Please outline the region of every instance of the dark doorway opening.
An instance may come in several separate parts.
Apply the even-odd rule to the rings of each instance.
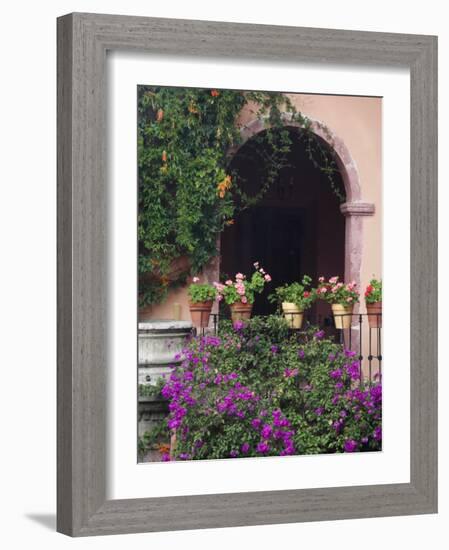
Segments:
[[[332,190],[328,177],[310,158],[305,141],[297,130],[291,130],[292,145],[287,165],[280,170],[277,177],[261,200],[236,216],[234,223],[222,232],[220,270],[222,278],[228,276],[233,277],[238,271],[250,275],[253,270],[253,263],[258,261],[272,277],[272,282],[265,287],[264,293],[256,298],[252,315],[275,313],[275,305],[268,302],[267,297],[278,286],[300,280],[304,274],[310,275],[315,283],[319,276],[330,277],[338,274],[343,280],[344,274],[345,240],[345,220],[340,211],[340,200]],[[233,158],[232,169],[238,171],[244,182],[244,191],[251,196],[256,195],[262,184],[263,179],[256,149],[253,144],[246,143]],[[312,317],[322,319],[331,313],[326,304],[319,304],[312,310]],[[344,187],[340,174],[334,174],[334,182],[342,191]],[[321,147],[329,147],[323,143]]]

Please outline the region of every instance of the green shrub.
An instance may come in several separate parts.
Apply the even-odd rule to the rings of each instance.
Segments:
[[[377,382],[366,388],[359,387],[360,377],[359,364],[353,352],[325,337],[323,331],[311,330],[301,336],[290,335],[286,321],[278,316],[254,317],[248,322],[221,322],[220,335],[192,339],[181,355],[181,365],[175,369],[161,392],[169,401],[170,414],[167,423],[169,429],[177,431],[175,457],[179,459],[194,459],[368,451],[380,450],[381,446],[381,384]]]

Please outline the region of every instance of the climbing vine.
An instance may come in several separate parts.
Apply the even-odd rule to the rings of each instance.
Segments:
[[[276,92],[248,92],[232,90],[200,89],[138,86],[138,164],[139,186],[138,236],[139,244],[139,301],[141,306],[159,302],[164,299],[170,289],[184,284],[188,275],[198,273],[217,252],[216,248],[218,236],[227,224],[231,224],[239,211],[255,204],[261,199],[278,176],[280,170],[287,166],[292,137],[283,122],[283,113],[288,113],[292,120],[304,130],[303,135],[307,137],[307,150],[312,161],[329,176],[334,193],[339,188],[331,182],[336,169],[332,156],[327,153],[310,131],[310,121],[297,111],[287,96]],[[230,153],[239,147],[241,140],[238,116],[246,105],[256,117],[265,119],[266,130],[252,139],[246,154],[257,155],[262,176],[258,192],[251,196],[245,190],[243,178],[232,166]]]

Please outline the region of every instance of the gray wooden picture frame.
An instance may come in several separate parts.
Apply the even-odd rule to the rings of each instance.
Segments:
[[[429,36],[227,23],[75,13],[58,18],[58,411],[57,530],[75,536],[237,526],[432,513],[437,512],[437,37]],[[106,103],[106,54],[107,50],[131,50],[148,53],[327,63],[347,63],[409,67],[411,76],[411,320],[411,483],[379,485],[119,500],[106,500],[106,436],[107,312],[107,254]]]

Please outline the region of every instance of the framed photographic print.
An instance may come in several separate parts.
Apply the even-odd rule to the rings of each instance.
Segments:
[[[436,37],[70,13],[58,22],[58,530],[71,536],[293,522],[437,512],[436,365],[436,83]]]

